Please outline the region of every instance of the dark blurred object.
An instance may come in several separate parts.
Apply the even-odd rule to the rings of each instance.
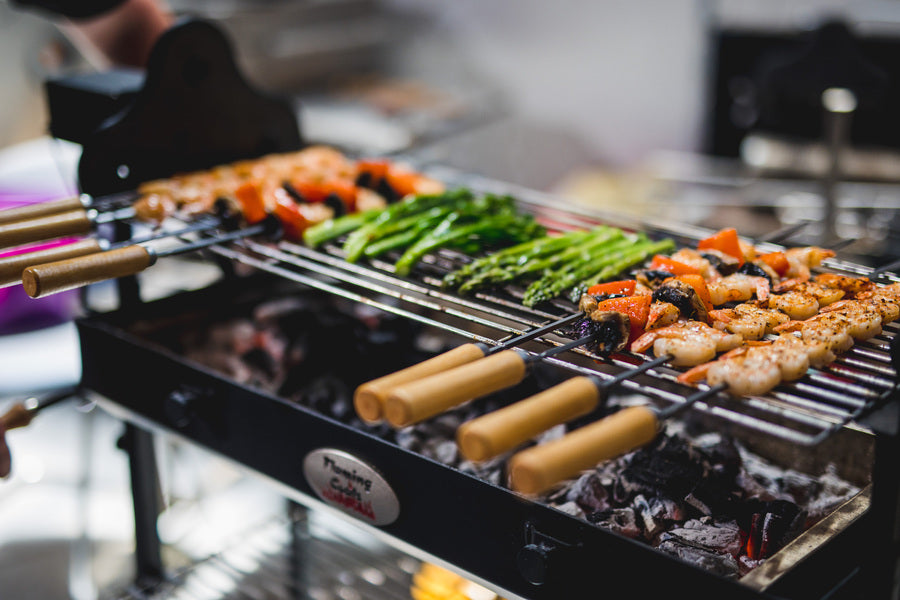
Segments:
[[[856,99],[842,164],[843,178],[863,180],[900,180],[900,114],[895,110],[900,104],[900,65],[895,58],[900,50],[900,38],[883,34],[862,35],[841,21],[825,21],[815,30],[778,32],[724,28],[714,33],[713,116],[707,133],[706,152],[717,156],[740,157],[755,167],[797,175],[822,176],[829,171],[827,119],[823,118],[823,92],[829,89],[849,90]]]
[[[286,101],[266,95],[252,88],[241,75],[235,63],[229,41],[216,26],[201,20],[185,20],[172,27],[160,38],[151,55],[143,84],[135,93],[128,88],[129,80],[115,71],[108,74],[112,81],[80,79],[60,80],[48,83],[48,103],[51,108],[51,131],[83,146],[78,172],[81,191],[97,196],[133,189],[141,182],[242,159],[299,149],[302,145],[295,109]],[[94,122],[102,121],[97,128],[87,131],[85,114]],[[103,119],[99,116],[103,109],[120,110]]]

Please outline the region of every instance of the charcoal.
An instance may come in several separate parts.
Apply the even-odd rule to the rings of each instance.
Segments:
[[[658,510],[654,510],[650,503],[644,496],[639,494],[634,498],[633,507],[641,525],[644,531],[644,535],[648,540],[652,540],[664,530],[667,524]]]
[[[701,546],[694,545],[677,536],[672,536],[660,542],[658,549],[682,560],[724,577],[735,578],[740,574],[740,567],[736,559],[729,554],[722,554]]]
[[[587,514],[587,520],[595,525],[632,539],[637,539],[641,538],[642,534],[641,528],[637,523],[634,511],[630,508],[613,508]]]
[[[677,498],[682,498],[689,494],[701,482],[704,472],[704,468],[697,459],[696,454],[683,438],[677,436],[667,437],[663,436],[656,442],[634,453],[617,483],[625,490],[634,494],[660,495]]]
[[[581,518],[585,518],[585,514],[583,510],[574,502],[566,502],[559,505],[554,506],[556,509],[566,513],[573,516]]]
[[[594,513],[609,508],[609,504],[607,500],[608,493],[602,485],[598,476],[592,471],[581,476],[569,489],[566,495],[566,500],[574,502],[587,513]]]

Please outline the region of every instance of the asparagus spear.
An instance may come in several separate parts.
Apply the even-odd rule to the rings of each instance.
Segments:
[[[429,209],[439,206],[449,206],[455,203],[471,200],[473,196],[469,190],[461,189],[450,192],[436,195],[421,195],[393,204],[382,210],[376,218],[368,222],[351,232],[344,244],[343,248],[346,253],[346,261],[355,262],[362,256],[366,246],[371,240],[379,237],[381,229],[389,226],[392,221],[421,213]]]
[[[587,280],[598,280],[612,276],[645,259],[650,255],[671,247],[671,240],[665,240],[661,242],[650,242],[642,240],[634,244],[630,244],[615,251],[598,255],[563,274],[552,274],[533,283],[526,291],[523,297],[523,305],[531,307],[558,296],[568,289],[570,290]]]
[[[379,208],[366,211],[348,214],[340,217],[329,219],[321,223],[311,226],[304,231],[303,238],[306,245],[314,248],[330,240],[335,239],[360,227],[364,224],[374,219],[384,210]]]
[[[473,289],[485,283],[490,283],[489,276],[493,269],[497,269],[514,265],[521,265],[536,258],[554,254],[563,249],[581,243],[594,233],[610,228],[600,227],[594,230],[574,230],[558,236],[551,236],[545,235],[498,251],[474,260],[470,263],[446,275],[441,285],[446,288],[457,288],[469,281],[469,289]]]
[[[473,236],[478,236],[488,240],[510,239],[517,242],[543,233],[543,228],[536,224],[531,217],[508,212],[503,212],[497,215],[491,215],[473,222],[458,224],[462,217],[454,218],[448,217],[431,232],[427,234],[406,250],[395,265],[395,272],[402,276],[408,275],[413,266],[426,254],[438,248],[467,241]]]
[[[555,271],[562,266],[570,264],[575,261],[582,262],[610,245],[626,239],[622,230],[611,229],[591,238],[584,243],[572,246],[562,251],[547,257],[542,257],[519,264],[494,269],[463,284],[460,288],[461,293],[469,292],[477,286],[489,283],[494,285],[530,276],[547,271]]]
[[[572,301],[577,302],[590,286],[615,276],[629,268],[641,263],[655,254],[671,252],[675,247],[674,241],[670,239],[664,239],[631,256],[626,257],[618,263],[609,266],[594,275],[589,276],[572,288],[568,296]]]

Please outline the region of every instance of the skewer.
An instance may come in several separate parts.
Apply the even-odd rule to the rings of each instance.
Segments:
[[[7,209],[0,211],[0,224],[4,224],[38,218],[66,212],[93,209],[100,211],[108,210],[117,206],[130,204],[135,198],[134,194],[128,193],[99,198],[95,199],[85,194],[62,199],[45,202],[39,202]]]
[[[450,409],[463,403],[516,385],[523,380],[530,367],[537,362],[591,342],[598,336],[598,331],[537,354],[529,354],[519,349],[504,350],[489,357],[478,360],[396,387],[389,393],[384,406],[385,419],[393,426],[399,428],[414,424]]]
[[[402,385],[461,366],[511,348],[561,328],[583,317],[582,313],[575,313],[548,324],[528,330],[520,335],[490,347],[481,343],[467,343],[415,365],[368,382],[358,387],[354,395],[354,405],[358,415],[364,420],[371,423],[380,421],[384,415],[384,406],[388,396],[394,389]]]
[[[50,214],[30,219],[9,222],[0,225],[0,250],[74,235],[83,235],[89,233],[98,225],[111,222],[130,219],[135,216],[135,211],[131,206],[106,212],[83,208]]]
[[[528,398],[464,423],[457,431],[457,444],[463,456],[474,463],[488,460],[516,447],[557,425],[565,423],[594,411],[612,388],[624,381],[665,363],[672,357],[665,354],[622,373],[607,381],[595,376],[577,376]]]
[[[816,221],[808,220],[806,221],[802,221],[795,224],[786,226],[782,228],[763,236],[759,237],[757,241],[769,243],[779,243],[787,240],[800,231]]]
[[[67,244],[33,252],[29,252],[0,258],[0,289],[16,285],[21,283],[23,271],[29,267],[97,253],[116,249],[128,245],[145,243],[168,237],[174,237],[209,230],[221,225],[221,220],[211,221],[205,220],[178,230],[170,231],[163,231],[140,238],[112,244],[103,239],[87,238]]]
[[[281,233],[281,222],[274,216],[270,216],[260,223],[233,231],[219,236],[206,238],[174,248],[163,250],[156,250],[147,246],[131,244],[117,249],[25,268],[22,277],[22,283],[27,294],[33,298],[39,298],[106,280],[136,274],[155,264],[158,258],[192,252],[206,247],[260,234],[276,237]]]
[[[524,494],[539,494],[597,464],[620,455],[651,442],[659,433],[662,422],[698,402],[724,391],[727,386],[719,385],[691,395],[683,402],[660,410],[647,406],[636,406],[625,408],[605,418],[575,430],[556,440],[521,451],[510,459],[508,467],[511,489]]]

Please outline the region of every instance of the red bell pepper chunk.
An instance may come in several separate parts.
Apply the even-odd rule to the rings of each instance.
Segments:
[[[257,184],[251,181],[247,181],[240,186],[235,191],[235,197],[240,203],[245,221],[249,224],[253,224],[263,221],[267,216],[267,212],[260,188]]]
[[[740,242],[735,228],[725,228],[711,236],[700,241],[697,246],[698,250],[713,249],[724,253],[737,259],[741,265],[745,260],[744,255],[741,249]]]
[[[287,195],[287,193],[280,190],[281,193],[276,192],[276,201],[274,211],[275,215],[282,224],[284,238],[294,241],[298,241],[302,240],[302,234],[309,224],[308,220],[301,212],[295,201]]]
[[[371,183],[373,187],[386,176],[391,165],[389,161],[381,159],[363,159],[356,162],[358,174],[367,173],[371,179]]]
[[[775,271],[778,275],[783,277],[790,270],[790,265],[784,252],[773,252],[760,255],[759,258]]]
[[[604,295],[623,294],[627,296],[633,295],[636,287],[636,280],[621,280],[611,282],[601,283],[591,286],[586,292],[591,295]]]
[[[700,275],[700,270],[693,266],[677,261],[665,256],[657,254],[653,258],[649,266],[650,270],[660,270],[668,272],[675,276],[680,275]]]
[[[648,294],[639,294],[626,297],[614,298],[609,299],[598,302],[596,310],[618,312],[628,317],[630,324],[630,330],[629,343],[633,342],[638,337],[643,334],[649,315],[650,306],[652,301],[652,296]]]

